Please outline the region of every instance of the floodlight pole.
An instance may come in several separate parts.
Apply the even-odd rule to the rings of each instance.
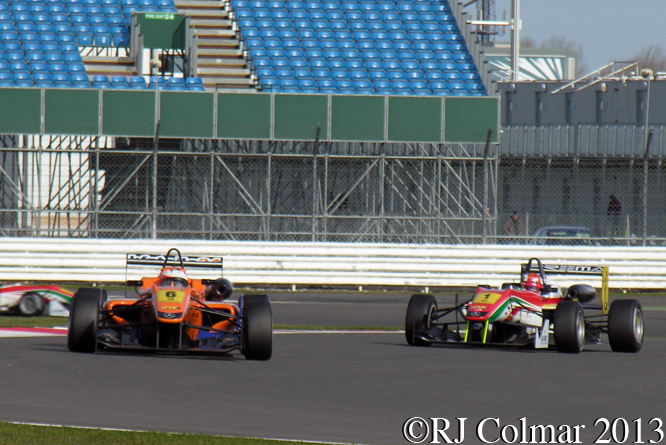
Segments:
[[[480,20],[468,20],[467,23],[472,25],[481,26],[496,26],[511,27],[511,73],[510,77],[511,81],[516,81],[520,80],[519,71],[520,36],[521,21],[520,18],[520,0],[512,0],[512,17],[510,21]],[[477,0],[467,2],[464,6],[468,6]]]
[[[512,0],[511,41],[511,81],[519,81],[519,65],[520,43],[520,30],[521,26],[520,13],[520,0]]]

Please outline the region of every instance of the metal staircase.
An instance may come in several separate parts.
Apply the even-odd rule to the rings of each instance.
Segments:
[[[203,79],[204,84],[207,90],[225,89],[255,89],[255,83],[253,79],[242,49],[242,44],[236,33],[233,21],[230,17],[226,2],[210,0],[176,0],[176,5],[179,13],[186,14],[190,19],[190,26],[194,27],[194,44],[196,48],[195,75]]]

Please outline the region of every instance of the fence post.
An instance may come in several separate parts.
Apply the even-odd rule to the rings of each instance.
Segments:
[[[311,241],[314,242],[316,237],[316,225],[317,203],[316,185],[317,181],[317,155],[319,144],[321,128],[320,124],[317,125],[315,140],[313,143],[313,160],[312,193],[312,220],[311,237]]]
[[[648,203],[647,205],[648,197],[648,165],[650,153],[650,148],[653,136],[653,131],[654,130],[650,129],[647,138],[646,147],[644,155],[643,164],[643,174],[644,178],[643,185],[643,226],[642,245],[646,247],[647,233],[647,229]]]
[[[482,221],[482,244],[487,244],[487,224],[488,202],[489,170],[488,161],[490,145],[492,134],[492,127],[489,127],[488,132],[486,144],[484,152],[483,180],[483,198]]]

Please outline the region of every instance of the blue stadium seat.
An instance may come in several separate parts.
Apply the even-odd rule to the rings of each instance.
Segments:
[[[47,6],[47,7],[49,14],[53,15],[60,14],[60,15],[67,14],[67,10],[63,4],[59,3],[54,3]]]
[[[59,72],[61,73],[56,73],[52,75],[52,77],[54,84],[62,83],[66,83],[71,84],[70,76],[66,73]]]
[[[176,91],[183,91],[186,89],[185,84],[185,79],[183,78],[172,77],[168,79],[167,85],[169,90]]]
[[[19,3],[15,3],[11,5],[11,13],[15,15],[22,14],[28,14],[30,11],[29,7],[27,4]]]
[[[289,61],[292,68],[293,69],[309,69],[310,67],[309,63],[304,59],[293,59]]]
[[[39,41],[42,45],[47,44],[56,44],[60,41],[58,41],[58,37],[54,34],[40,34],[39,37]]]
[[[40,42],[40,36],[35,33],[24,33],[20,34],[21,43],[33,43]]]
[[[92,87],[95,88],[105,89],[106,88],[110,88],[110,84],[107,76],[94,76],[93,78]]]
[[[71,74],[77,74],[84,73],[86,72],[85,67],[82,63],[73,63],[67,65],[68,72]]]
[[[79,53],[79,51],[76,45],[70,44],[66,44],[68,45],[61,45],[59,49],[63,54],[72,53]],[[46,45],[43,47],[45,48],[45,52],[47,52]]]
[[[33,23],[23,22],[19,24],[18,25],[18,32],[21,33],[37,33],[37,28]]]
[[[94,38],[92,34],[81,34],[77,33],[77,45],[87,47],[93,46],[93,44]]]
[[[129,83],[127,77],[119,76],[113,76],[110,80],[110,85],[112,89],[130,89]]]
[[[53,82],[52,77],[50,73],[46,72],[36,72],[38,73],[33,73],[33,78],[35,82],[35,83],[42,82]]]
[[[284,1],[271,1],[267,3],[267,8],[272,11],[287,11],[287,7]]]
[[[14,71],[13,74],[14,81],[18,83],[19,82],[31,82],[32,84],[32,77],[29,72],[25,71]]]
[[[291,63],[288,59],[284,58],[283,58],[276,59],[273,59],[272,67],[276,69],[281,68],[289,68],[291,67]]]
[[[7,43],[19,43],[20,41],[17,33],[11,32],[3,32],[1,36],[2,43],[6,46]]]
[[[68,71],[67,67],[68,66],[63,63],[49,63],[49,69],[52,74],[59,73],[57,72],[67,73]]]
[[[315,81],[312,79],[299,79],[298,81],[297,79],[298,86],[301,90],[306,89],[316,89],[317,86]]]
[[[113,46],[118,47],[128,47],[130,44],[130,36],[125,34],[114,34],[113,37]]]
[[[154,89],[157,87],[158,90],[167,89],[167,83],[165,77],[161,76],[151,76],[150,79],[149,83],[149,87],[150,89]],[[112,84],[113,86],[113,81]]]
[[[51,63],[64,63],[65,59],[63,55],[59,53],[47,53],[46,55],[45,53],[45,58],[46,62]]]
[[[77,84],[84,83],[87,85],[91,84],[90,83],[87,75],[79,73],[75,73],[77,74],[70,74],[70,79],[73,84]]]
[[[402,71],[388,71],[388,76],[390,81],[393,82],[399,81],[403,82],[407,82],[407,74]]]
[[[29,64],[30,71],[34,74],[41,73],[50,73],[49,66],[49,65],[43,62],[34,62]]]
[[[9,63],[16,62],[25,62],[26,60],[25,56],[23,52],[13,51],[6,53],[6,58]]]
[[[16,33],[17,31],[15,24],[12,22],[0,22],[0,33]]]
[[[32,64],[33,63],[45,62],[45,58],[44,53],[35,51],[25,52],[25,57],[26,61]],[[5,59],[6,61],[6,57],[5,55]]]
[[[27,63],[23,62],[11,62],[10,64],[9,62],[10,69],[12,73],[29,73],[29,68]]]

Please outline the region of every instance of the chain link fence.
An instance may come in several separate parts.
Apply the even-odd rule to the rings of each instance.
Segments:
[[[660,160],[630,159],[572,159],[547,161],[543,159],[502,159],[498,187],[499,192],[500,224],[497,228],[498,242],[531,243],[546,245],[666,245],[666,167]]]
[[[504,146],[469,145],[285,142],[209,140],[185,140],[117,139],[112,143],[91,138],[71,138],[35,145],[16,137],[0,137],[0,232],[4,237],[33,236],[139,239],[189,239],[459,244],[614,245],[666,245],[666,172],[660,154],[664,146],[659,129],[650,156],[633,149],[615,156],[576,156],[566,152],[554,157],[541,146],[519,154]]]

